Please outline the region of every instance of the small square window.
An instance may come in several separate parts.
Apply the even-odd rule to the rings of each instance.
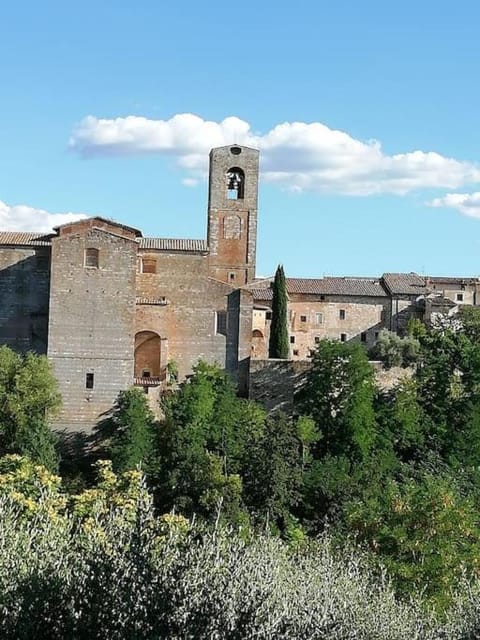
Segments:
[[[294,349],[293,351],[293,355],[296,356],[300,355],[299,354],[299,350],[298,349]]]
[[[320,338],[319,336],[315,336],[314,340],[315,342],[315,344],[319,344],[320,342]]]
[[[86,380],[85,385],[86,389],[93,389],[94,387],[94,374],[92,373],[87,373],[86,376]]]
[[[267,311],[266,314],[266,320],[271,320],[272,318],[272,313],[271,311]]]
[[[234,281],[236,276],[235,277],[235,273],[231,272],[229,274],[229,279],[230,281]]]
[[[343,333],[342,334],[341,332],[340,337],[341,342],[346,342],[347,338],[347,334]]]
[[[300,320],[302,323],[306,323],[307,321],[307,317],[306,315],[302,315],[300,316]]]
[[[339,318],[340,320],[344,320],[346,316],[346,313],[344,309],[340,309],[339,312]]]
[[[366,332],[362,332],[360,338],[361,336],[361,342],[365,343],[366,341],[367,343],[367,334]]]
[[[157,265],[155,259],[146,258],[142,258],[142,273],[148,273],[155,274]]]
[[[290,343],[293,344],[295,343],[295,336],[290,336]]]
[[[457,293],[456,296],[456,300],[460,302],[463,301],[464,297],[463,293]]]
[[[320,295],[320,299],[321,301],[325,301],[325,295]]]

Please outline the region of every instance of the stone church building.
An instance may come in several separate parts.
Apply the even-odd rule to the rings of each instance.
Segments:
[[[259,151],[234,145],[211,150],[210,161],[207,240],[175,239],[144,237],[140,230],[99,217],[85,219],[57,227],[51,235],[17,232],[0,232],[0,342],[22,352],[31,350],[48,355],[59,383],[64,405],[56,426],[68,430],[90,430],[111,408],[119,392],[135,384],[153,393],[167,383],[167,372],[175,368],[180,379],[185,379],[199,359],[220,363],[237,381],[241,390],[246,391],[251,341],[252,295],[240,287],[251,282],[255,275]]]
[[[89,430],[110,411],[120,391],[134,385],[142,387],[154,401],[173,375],[183,381],[200,358],[220,364],[233,376],[243,394],[248,393],[250,360],[267,361],[272,299],[271,278],[259,280],[255,278],[259,160],[259,151],[236,145],[211,150],[206,240],[143,237],[142,231],[98,216],[59,226],[52,234],[0,232],[0,342],[22,353],[30,351],[48,355],[57,377],[64,404],[55,426],[68,431]],[[306,362],[321,338],[358,341],[371,348],[383,328],[402,333],[412,316],[430,322],[437,315],[454,312],[460,304],[480,304],[480,282],[478,278],[433,278],[410,274],[387,273],[377,278],[347,277],[287,278],[290,360]]]

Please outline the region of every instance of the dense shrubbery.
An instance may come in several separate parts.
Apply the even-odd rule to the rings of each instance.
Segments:
[[[14,603],[54,624],[47,599],[61,597],[60,609],[67,611],[63,629],[93,629],[95,621],[110,620],[109,637],[249,637],[260,624],[258,637],[402,637],[403,630],[413,637],[475,638],[477,632],[451,628],[441,637],[426,612],[448,613],[474,628],[479,607],[480,535],[480,318],[470,311],[454,322],[429,330],[413,324],[416,363],[413,374],[388,391],[379,390],[363,347],[324,340],[318,344],[306,384],[297,394],[295,415],[270,415],[253,403],[237,398],[232,381],[217,367],[200,362],[191,379],[163,401],[164,421],[155,422],[142,393],[134,389],[121,394],[113,416],[97,433],[104,451],[113,462],[100,464],[97,484],[75,496],[60,493],[60,481],[39,467],[39,450],[28,436],[29,418],[37,429],[42,408],[56,402],[44,360],[36,377],[32,361],[0,351],[0,397],[0,431],[4,452],[30,453],[32,462],[6,456],[0,459],[0,494],[5,502],[5,566],[4,613],[14,617]],[[46,563],[50,548],[55,549],[56,565],[43,565],[41,557],[18,567],[19,584],[12,578],[8,557],[34,550],[38,544]],[[109,590],[108,580],[120,589],[117,602],[107,593],[90,603],[87,586],[78,589],[86,613],[75,617],[76,597],[73,585],[76,573],[95,594]],[[154,519],[145,490],[138,492],[139,464],[146,477],[157,514],[175,513],[181,516]],[[319,563],[329,567],[333,582],[328,583],[335,594],[347,593],[345,602],[361,604],[355,611],[337,595],[326,596],[328,577]],[[150,578],[137,586],[137,596],[130,590],[140,569],[128,562],[138,562]],[[14,637],[29,637],[27,612]],[[411,597],[423,612],[424,629],[416,622]],[[124,622],[124,636],[111,617],[114,610]],[[381,571],[387,570],[393,591],[382,582]],[[319,618],[328,626],[335,618],[335,624],[321,636]],[[371,609],[362,599],[369,590],[374,594]],[[333,553],[325,537],[326,526],[337,551]],[[256,572],[244,559],[253,557],[260,569]],[[170,569],[176,584],[165,591]],[[317,621],[317,631],[308,631],[309,617]],[[66,483],[73,494],[83,482]],[[42,450],[47,464],[53,443]],[[136,605],[144,618],[135,623]],[[363,552],[344,551],[360,544]],[[191,530],[185,517],[198,523]],[[41,576],[29,573],[41,567]],[[249,596],[245,584],[254,584]]]
[[[415,363],[418,359],[420,351],[420,343],[414,336],[410,335],[402,337],[393,332],[384,329],[380,331],[376,344],[372,349],[372,357],[383,362],[386,368],[396,367],[405,367]]]
[[[216,638],[242,640],[246,638],[273,639],[416,639],[463,638],[461,629],[468,621],[439,623],[413,603],[398,603],[384,575],[373,572],[363,554],[353,550],[333,550],[327,536],[308,544],[292,546],[271,535],[245,536],[223,527],[206,529],[173,515],[158,518],[153,513],[150,499],[136,474],[117,477],[103,464],[99,486],[72,500],[60,500],[58,482],[20,458],[8,458],[8,473],[0,475],[3,492],[0,502],[0,636],[6,640],[61,638],[89,639],[185,639]],[[34,491],[34,505],[27,502]],[[22,493],[18,484],[26,480]]]

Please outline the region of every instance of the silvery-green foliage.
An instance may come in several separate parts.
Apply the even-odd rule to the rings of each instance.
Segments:
[[[415,604],[399,603],[384,576],[373,573],[361,553],[352,549],[340,553],[333,552],[327,537],[296,550],[270,535],[245,539],[226,529],[206,530],[193,526],[189,532],[161,528],[148,500],[143,497],[138,500],[135,518],[125,518],[121,509],[83,523],[70,516],[53,516],[39,509],[34,519],[26,518],[6,499],[0,502],[0,638],[7,640],[44,639],[54,638],[128,640],[248,639],[423,640],[466,638],[455,621],[441,624]]]

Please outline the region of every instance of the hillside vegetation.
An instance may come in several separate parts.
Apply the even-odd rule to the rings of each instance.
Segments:
[[[378,389],[363,346],[323,340],[318,344],[306,384],[298,394],[295,415],[267,415],[259,405],[237,398],[231,380],[217,367],[199,362],[191,379],[163,401],[164,422],[156,422],[141,391],[133,388],[121,394],[111,418],[98,427],[95,452],[108,461],[97,463],[95,479],[84,462],[59,460],[62,479],[56,475],[55,443],[44,426],[59,402],[47,361],[30,355],[23,359],[0,348],[0,469],[1,587],[0,612],[2,637],[217,638],[475,638],[479,636],[480,500],[480,322],[477,310],[467,309],[459,320],[430,330],[413,322],[409,338],[398,347],[415,344],[415,374],[388,391]],[[390,356],[397,342],[384,339]]]

